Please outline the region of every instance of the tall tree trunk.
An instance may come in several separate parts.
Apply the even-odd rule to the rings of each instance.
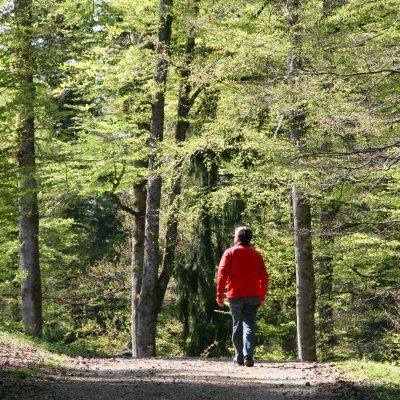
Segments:
[[[174,0],[160,0],[160,13],[158,34],[157,55],[154,77],[154,86],[155,92],[153,98],[152,107],[150,143],[150,152],[148,168],[148,187],[146,204],[144,258],[142,284],[138,306],[137,331],[137,357],[154,356],[156,351],[155,344],[157,313],[156,307],[159,296],[158,280],[159,256],[159,211],[161,195],[161,177],[157,170],[160,165],[158,144],[163,140],[165,91],[169,61],[172,18],[170,11]]]
[[[19,99],[19,106],[20,110],[17,123],[18,147],[17,160],[19,172],[18,183],[20,192],[19,203],[19,211],[20,215],[19,224],[20,266],[22,274],[21,282],[22,298],[22,318],[25,333],[38,337],[42,335],[42,298],[39,259],[39,245],[38,241],[39,231],[39,220],[37,190],[37,182],[35,178],[35,139],[34,106],[36,92],[33,77],[35,69],[35,60],[32,47],[32,27],[33,23],[32,16],[32,2],[28,0],[16,0],[14,8],[16,24],[19,36],[17,43],[17,73],[21,89]]]
[[[159,280],[160,294],[157,309],[160,310],[162,301],[166,292],[167,286],[173,271],[173,266],[177,241],[178,228],[179,198],[181,192],[182,170],[182,159],[175,159],[175,163],[172,170],[170,193],[168,204],[169,210],[166,225],[165,247],[162,265],[162,270]],[[189,82],[190,72],[190,66],[193,56],[195,45],[194,29],[192,27],[188,33],[185,46],[185,55],[184,64],[180,71],[180,82],[178,103],[177,110],[177,120],[175,128],[175,142],[179,147],[186,138],[186,133],[189,127],[188,115],[196,95],[191,98],[190,93],[192,88]],[[194,13],[198,13],[197,4],[199,0],[194,0]]]
[[[337,205],[333,200],[326,205],[322,205],[320,219],[320,233],[321,246],[327,253],[319,258],[319,298],[320,300],[318,310],[319,316],[320,348],[324,359],[329,359],[332,355],[332,350],[336,340],[334,333],[333,306],[331,296],[333,285],[333,258],[331,252],[334,241],[333,225],[338,209]]]
[[[131,294],[132,304],[132,323],[131,327],[132,337],[132,357],[138,357],[138,343],[137,339],[138,317],[138,304],[142,282],[143,269],[144,253],[145,218],[146,202],[146,180],[142,180],[134,184],[133,190],[134,188],[133,210],[137,213],[133,216],[132,239],[132,290]],[[142,163],[138,161],[137,164]]]
[[[315,325],[315,289],[312,247],[311,224],[311,210],[308,197],[299,189],[294,185],[292,189],[294,224],[295,246],[296,282],[296,304],[297,326],[297,335],[299,359],[303,361],[316,361]]]
[[[292,190],[294,225],[295,259],[296,269],[296,299],[297,333],[298,351],[299,359],[303,361],[316,361],[315,321],[315,287],[313,261],[311,227],[311,209],[308,197],[302,190],[294,184]],[[287,24],[289,39],[291,43],[291,50],[288,57],[287,68],[287,74],[289,78],[300,68],[301,64],[300,52],[302,41],[301,29],[299,25],[299,16],[300,0],[287,0]],[[289,129],[292,140],[300,146],[299,141],[306,133],[305,118],[305,111],[299,107],[292,111],[288,118]]]

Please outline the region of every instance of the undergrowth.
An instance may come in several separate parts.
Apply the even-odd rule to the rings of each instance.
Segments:
[[[363,361],[350,360],[338,363],[337,366],[341,373],[341,375],[345,380],[354,382],[360,398],[364,400],[396,400],[400,399],[400,367],[396,365],[392,365],[388,363],[381,363],[363,360]]]

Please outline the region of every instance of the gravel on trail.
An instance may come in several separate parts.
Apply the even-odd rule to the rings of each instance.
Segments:
[[[156,358],[140,359],[118,358],[103,359],[95,358],[66,358],[63,366],[58,366],[48,361],[51,353],[25,347],[9,348],[11,344],[2,342],[0,337],[0,370],[10,371],[25,367],[36,368],[40,372],[40,376],[19,379],[12,375],[0,374],[0,400],[11,400],[152,400],[185,400],[190,399],[249,400],[253,399],[266,400],[301,400],[305,399],[322,400],[343,398],[343,392],[337,382],[337,373],[333,367],[327,364],[296,362],[271,362],[257,361],[253,368],[234,365],[231,360],[221,359],[169,358]]]

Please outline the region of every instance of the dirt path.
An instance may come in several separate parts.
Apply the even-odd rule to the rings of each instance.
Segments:
[[[325,364],[311,363],[274,363],[258,361],[253,368],[235,366],[230,360],[210,359],[158,358],[137,360],[124,358],[100,359],[68,358],[63,362],[67,367],[54,366],[57,357],[49,361],[49,355],[37,350],[33,351],[25,348],[11,348],[0,341],[0,368],[11,371],[21,367],[37,368],[41,374],[39,378],[31,378],[17,379],[11,375],[0,377],[0,399],[11,400],[86,400],[90,399],[103,400],[180,400],[203,399],[234,400],[278,400],[282,399],[295,400],[309,399],[318,400],[343,398],[343,394],[335,381],[336,374],[333,368]]]

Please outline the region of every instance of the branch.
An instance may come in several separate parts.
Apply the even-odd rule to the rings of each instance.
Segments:
[[[273,179],[281,186],[286,187],[288,186],[288,182],[284,180],[279,179],[276,177]]]
[[[397,223],[400,223],[400,219],[395,219],[393,220],[382,221],[364,222],[352,222],[341,225],[337,227],[337,230],[343,230],[348,228],[355,227],[362,225],[389,225]]]
[[[383,28],[381,32],[372,31],[372,32],[373,33],[377,33],[374,36],[366,38],[364,41],[356,43],[356,44],[348,46],[351,48],[359,47],[363,46],[370,41],[371,41],[383,35],[385,33],[382,31],[385,31],[391,28],[400,21],[397,18],[394,22]],[[371,33],[369,32],[361,26],[360,25],[361,30],[366,33]],[[386,15],[382,17],[382,21],[383,20],[389,15],[387,13]]]
[[[121,199],[119,197],[115,192],[119,185],[125,172],[125,165],[123,165],[121,172],[117,175],[116,165],[114,163],[114,179],[111,180],[112,186],[112,191],[107,192],[107,193],[114,201],[119,208],[124,211],[132,215],[137,216],[141,214],[130,207],[122,203]]]
[[[336,294],[349,294],[354,296],[358,296],[357,297],[361,295],[361,293],[352,291],[348,290],[350,291],[338,291],[332,290],[331,293]]]
[[[266,0],[268,1],[265,1],[263,5],[261,7],[252,17],[252,19],[255,19],[259,17],[266,7],[268,5],[269,1],[270,0]]]
[[[366,278],[375,278],[375,275],[366,275],[361,273],[356,269],[354,267],[350,267],[351,270],[361,277]]]
[[[374,147],[362,149],[357,149],[353,151],[341,152],[326,152],[310,153],[302,154],[298,156],[294,159],[292,160],[294,161],[301,158],[315,157],[334,156],[346,156],[358,154],[365,154],[377,152],[393,148],[398,147],[400,146],[400,141],[397,141],[397,142],[380,147]]]
[[[283,125],[283,122],[285,117],[283,114],[279,121],[274,133],[273,138],[277,138],[278,135]]]
[[[114,201],[119,208],[124,211],[130,214],[135,216],[139,216],[141,214],[130,207],[122,203],[122,202],[118,195],[117,195],[113,192],[107,192],[109,195]]]
[[[121,171],[119,175],[117,175],[117,172],[115,162],[114,165],[114,177],[115,179],[111,182],[113,187],[113,193],[117,189],[120,184],[122,178],[125,172],[126,166],[125,168],[125,163],[123,166]]]
[[[389,77],[390,75],[400,73],[400,69],[379,69],[381,70],[370,71],[366,71],[358,72],[347,74],[342,74],[331,71],[318,72],[316,71],[302,70],[302,72],[313,75],[329,75],[336,76],[342,78],[346,78],[358,76],[371,75],[386,73],[387,73]]]
[[[208,86],[208,84],[206,85],[202,85],[197,88],[191,96],[189,100],[189,104],[192,105],[201,92]]]
[[[18,148],[18,145],[11,145],[7,147],[0,148],[0,153],[6,153],[12,150],[14,150]]]

